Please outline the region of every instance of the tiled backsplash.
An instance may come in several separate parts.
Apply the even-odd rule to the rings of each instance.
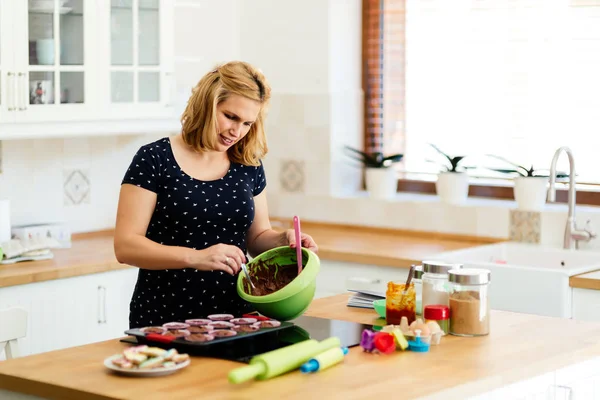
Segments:
[[[11,225],[34,224],[64,222],[75,232],[92,231],[114,227],[120,184],[127,168],[139,146],[156,139],[163,135],[129,136],[63,139],[2,141],[3,172],[0,176],[0,198],[8,198],[11,203]]]
[[[306,220],[401,229],[487,237],[533,243],[555,247],[562,247],[567,214],[567,206],[563,204],[549,204],[543,212],[527,212],[516,210],[516,205],[512,201],[470,198],[466,204],[458,206],[441,203],[435,195],[425,195],[404,193],[389,201],[369,199],[365,192],[343,197],[325,196],[311,196],[283,193],[269,193],[270,214],[277,217],[291,220],[293,215],[298,215]],[[600,230],[600,207],[579,206],[577,210],[577,219],[579,226],[583,226],[587,220],[591,221],[592,226],[596,231]],[[600,249],[600,239],[595,239],[588,243],[580,243],[580,249]]]

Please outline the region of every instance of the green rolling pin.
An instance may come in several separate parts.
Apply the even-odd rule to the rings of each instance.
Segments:
[[[331,337],[320,342],[314,339],[310,339],[256,356],[250,360],[249,365],[231,370],[228,376],[229,382],[235,384],[244,382],[254,378],[261,380],[268,379],[299,368],[300,366],[313,357],[329,349],[342,346],[339,337]]]

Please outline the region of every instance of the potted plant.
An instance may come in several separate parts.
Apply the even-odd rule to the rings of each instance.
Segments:
[[[451,156],[444,152],[433,144],[429,145],[444,157],[444,162],[440,165],[442,169],[438,174],[436,185],[436,191],[442,202],[453,204],[459,204],[464,203],[468,196],[469,186],[469,177],[465,170],[472,167],[460,165],[466,156]]]
[[[492,157],[502,161],[514,168],[487,168],[494,171],[514,176],[514,182],[513,193],[517,204],[517,208],[521,210],[534,211],[541,211],[546,203],[549,180],[549,173],[541,173],[542,170],[536,170],[533,165],[529,168],[522,166],[497,155],[488,155],[488,157]],[[569,175],[563,172],[557,172],[556,179],[567,178]]]
[[[393,197],[397,191],[397,178],[396,171],[392,166],[403,159],[403,154],[396,154],[385,156],[380,152],[368,153],[346,146],[346,149],[350,151],[349,156],[360,162],[365,168],[365,177],[366,189],[371,197],[381,199],[388,199]]]

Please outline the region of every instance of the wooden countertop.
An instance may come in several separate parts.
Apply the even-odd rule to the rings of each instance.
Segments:
[[[74,235],[71,248],[65,249],[53,249],[54,258],[49,260],[20,262],[21,263],[0,265],[0,288],[4,287],[65,278],[122,269],[131,267],[117,262],[114,252],[112,231],[101,231],[85,234]]]
[[[475,338],[445,336],[439,346],[432,346],[428,353],[399,352],[389,355],[367,354],[359,347],[354,347],[342,363],[319,373],[308,375],[295,371],[268,381],[253,381],[238,385],[228,384],[227,372],[241,364],[223,360],[193,357],[190,366],[172,375],[156,378],[139,379],[114,375],[102,365],[105,358],[124,349],[127,345],[114,340],[19,358],[0,363],[0,389],[57,399],[165,399],[196,399],[204,396],[212,399],[259,398],[267,392],[271,396],[289,399],[323,398],[358,399],[383,397],[401,390],[403,399],[413,399],[425,396],[435,399],[461,398],[486,392],[505,385],[556,370],[566,366],[600,356],[600,324],[523,314],[493,311],[490,336]],[[346,320],[371,324],[379,320],[373,310],[346,308],[347,294],[315,300],[305,315]]]
[[[303,222],[302,229],[313,236],[319,246],[319,256],[325,260],[335,260],[407,268],[412,264],[419,263],[428,257],[441,252],[465,248],[491,242],[491,239],[459,236],[440,235],[442,234],[389,230],[374,228]],[[113,248],[113,231],[101,231],[90,233],[74,235],[71,249],[54,249],[55,259],[4,265],[0,265],[0,288],[17,285],[122,269],[131,267],[117,262]],[[274,229],[283,229],[287,227],[284,223],[273,220]]]
[[[595,271],[587,273],[570,277],[569,282],[570,286],[572,287],[586,289],[600,290],[600,271]]]

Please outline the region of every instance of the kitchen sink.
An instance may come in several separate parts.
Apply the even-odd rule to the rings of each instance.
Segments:
[[[569,276],[600,270],[600,252],[572,250],[515,242],[504,242],[442,253],[430,258],[434,260],[462,263],[464,267],[485,268],[491,270],[490,303],[493,309],[542,315],[571,318],[572,314],[572,289],[569,285]]]

